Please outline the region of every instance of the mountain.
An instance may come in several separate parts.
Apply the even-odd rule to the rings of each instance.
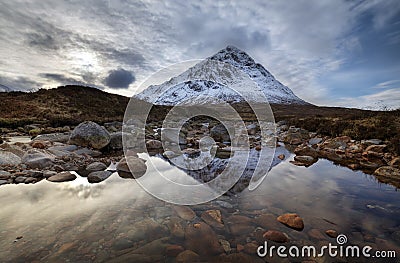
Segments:
[[[228,46],[214,55],[197,64],[181,74],[159,85],[152,85],[134,97],[158,105],[167,105],[172,106],[181,103],[190,99],[190,103],[196,104],[209,103],[216,103],[219,99],[231,103],[243,101],[243,97],[233,90],[220,83],[202,79],[198,76],[205,76],[213,78],[215,74],[220,74],[216,79],[221,79],[221,74],[217,69],[215,72],[204,72],[208,70],[213,71],[208,65],[216,65],[212,62],[226,63],[243,72],[253,81],[257,84],[257,90],[263,92],[268,102],[272,104],[288,104],[305,105],[309,104],[295,95],[289,88],[280,82],[260,64],[255,62],[248,54],[233,46]],[[264,101],[255,90],[248,90],[248,95],[247,100],[254,102],[262,102]],[[237,72],[231,71],[226,76],[237,76]],[[192,76],[196,76],[197,80],[188,80]]]
[[[0,84],[0,92],[8,92],[12,91],[12,89],[4,85]]]

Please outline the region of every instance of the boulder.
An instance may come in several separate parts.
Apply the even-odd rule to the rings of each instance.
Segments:
[[[111,176],[112,172],[108,171],[97,171],[95,172],[91,172],[88,176],[87,178],[90,183],[97,183],[101,182],[105,180],[109,177]]]
[[[111,138],[110,135],[106,129],[96,123],[90,121],[86,121],[79,124],[73,131],[69,139],[69,144],[73,144],[84,147],[90,147],[95,149],[99,149],[103,148],[109,144]]]
[[[0,165],[8,165],[12,166],[19,165],[21,162],[21,158],[19,157],[13,153],[6,151],[0,150]]]
[[[146,173],[147,169],[147,167],[144,161],[144,160],[134,156],[128,156],[127,158],[123,158],[117,165],[116,169],[120,177],[125,178],[138,178],[142,176]]]
[[[163,128],[161,131],[161,140],[173,143],[181,144],[182,145],[187,144],[187,142],[185,134],[180,130],[176,128]]]
[[[52,166],[53,164],[54,158],[55,160],[54,156],[44,152],[37,150],[28,150],[24,155],[22,158],[22,162],[28,166],[29,168],[36,169],[41,169]]]
[[[55,182],[60,182],[71,181],[76,179],[76,175],[73,174],[69,172],[62,172],[47,178],[48,181]]]
[[[113,150],[122,150],[123,148],[123,144],[122,139],[123,141],[123,136],[122,132],[114,132],[110,134],[110,141],[108,145],[109,148]]]

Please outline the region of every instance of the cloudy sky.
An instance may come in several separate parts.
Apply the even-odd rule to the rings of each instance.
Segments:
[[[318,105],[327,105],[357,107],[379,107],[383,105],[400,108],[400,0],[366,1],[352,0],[338,1],[305,0],[293,1],[217,1],[213,0],[195,1],[149,1],[145,0],[125,1],[42,1],[0,1],[0,84],[16,89],[25,90],[54,87],[66,84],[85,84],[97,87],[109,92],[132,96],[142,81],[158,70],[169,65],[191,59],[200,59],[210,56],[228,45],[234,45],[243,50],[267,68],[275,77],[294,91],[299,97]]]

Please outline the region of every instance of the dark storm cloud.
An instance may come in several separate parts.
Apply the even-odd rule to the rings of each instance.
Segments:
[[[77,85],[78,83],[79,85],[86,84],[81,81],[77,80],[73,78],[68,77],[62,74],[52,73],[41,73],[43,74],[38,74],[42,77],[47,79],[56,81],[61,84],[64,85],[73,84]]]
[[[111,88],[128,88],[130,84],[134,82],[135,78],[133,74],[129,71],[122,69],[116,69],[118,70],[113,70],[108,73],[110,74],[106,77],[105,81],[105,85]]]

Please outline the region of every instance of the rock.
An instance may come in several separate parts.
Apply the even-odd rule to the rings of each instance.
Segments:
[[[116,169],[120,177],[125,178],[139,178],[145,174],[147,170],[147,166],[143,160],[137,157],[133,156],[128,156],[127,158],[123,158],[117,165]]]
[[[314,239],[320,240],[324,240],[326,239],[322,232],[321,231],[317,229],[311,229],[308,233],[307,232],[308,236]]]
[[[202,213],[201,218],[209,225],[215,228],[219,229],[223,229],[224,227],[224,225],[222,221],[222,218],[220,210],[207,210]]]
[[[312,146],[313,145],[315,145],[321,143],[323,139],[321,138],[311,138],[308,143],[308,144]]]
[[[279,231],[273,230],[269,230],[263,234],[263,236],[265,239],[273,241],[279,243],[285,243],[289,241],[289,239],[287,235]]]
[[[304,141],[309,139],[309,134],[307,130],[301,129],[300,128],[290,127],[285,135],[284,134],[283,141],[285,142],[293,145],[297,145],[300,144]]]
[[[190,250],[186,250],[182,252],[176,257],[176,262],[179,263],[185,263],[198,262],[200,257],[199,256],[198,254]]]
[[[26,170],[25,172],[27,176],[35,178],[41,178],[43,177],[43,173],[42,171],[32,170]]]
[[[0,185],[3,185],[8,184],[8,180],[6,180],[0,179]]]
[[[43,177],[47,179],[48,178],[57,174],[57,172],[53,171],[43,171]]]
[[[31,142],[30,145],[34,148],[43,149],[47,148],[50,144],[44,141],[40,140],[35,140]]]
[[[237,215],[233,215],[224,220],[228,227],[232,235],[237,236],[238,236],[250,233],[254,230],[253,222],[251,218],[245,216]]]
[[[20,164],[22,159],[13,153],[6,151],[0,150],[0,165],[6,165],[15,166]]]
[[[218,240],[216,233],[205,223],[201,222],[196,224],[190,224],[186,227],[185,232],[185,247],[190,250],[194,251],[200,255],[216,255],[222,253],[223,249]]]
[[[226,142],[230,141],[230,137],[229,134],[227,130],[223,124],[219,124],[215,126],[210,130],[210,135],[215,141],[220,142]]]
[[[382,143],[382,140],[378,139],[371,139],[367,140],[363,140],[362,143],[364,145],[378,145]]]
[[[39,180],[38,179],[33,177],[30,177],[26,178],[24,182],[26,184],[35,183]]]
[[[60,182],[71,181],[76,179],[76,175],[73,174],[69,172],[62,172],[47,178],[48,181],[55,182]]]
[[[38,150],[28,150],[24,155],[22,158],[22,162],[28,166],[29,168],[36,169],[43,169],[52,166],[54,161],[55,157],[49,154],[42,152]]]
[[[258,128],[256,124],[251,124],[246,127],[246,128],[249,135],[255,135],[259,129]]]
[[[183,238],[184,238],[184,230],[183,226],[184,222],[183,220],[177,217],[171,217],[170,220],[167,225],[172,236],[180,239]]]
[[[107,167],[104,163],[100,162],[96,162],[92,163],[86,166],[86,171],[88,171],[88,173],[99,171],[103,171],[107,169]]]
[[[80,148],[73,152],[74,154],[81,155],[88,155],[92,157],[97,157],[103,154],[101,152],[96,150],[92,150],[88,148],[84,147],[85,148]]]
[[[400,169],[390,166],[382,166],[375,170],[374,175],[383,177],[385,178],[396,179],[400,181]]]
[[[304,224],[303,219],[296,214],[294,213],[288,213],[280,216],[277,219],[279,222],[291,228],[296,230],[301,231],[304,229]]]
[[[69,133],[52,133],[50,134],[41,134],[35,137],[33,140],[34,141],[38,140],[39,141],[45,141],[54,142],[67,143],[69,139],[70,135]]]
[[[284,154],[280,154],[279,156],[278,154],[278,159],[283,160],[285,159],[285,155]]]
[[[244,245],[244,247],[243,251],[248,254],[255,254],[257,253],[258,245],[254,243],[248,243]]]
[[[327,230],[325,231],[326,235],[327,235],[332,238],[336,238],[338,236],[338,232],[335,230]]]
[[[96,123],[90,121],[86,121],[79,124],[73,131],[70,136],[69,140],[69,144],[73,144],[84,147],[90,147],[95,149],[99,149],[103,148],[109,144],[111,138],[110,135],[106,129]]]
[[[360,161],[360,163],[359,163],[362,168],[369,169],[375,169],[379,167],[379,164],[367,161]]]
[[[28,177],[22,176],[20,176],[16,178],[15,177],[14,181],[16,184],[23,183],[24,183],[27,178]]]
[[[316,162],[316,158],[315,160],[312,156],[295,156],[294,159],[297,163],[298,162],[302,163],[306,165],[310,165]]]
[[[165,254],[170,257],[175,257],[177,256],[184,251],[184,248],[182,246],[178,245],[169,245],[166,247]]]
[[[174,128],[163,128],[161,131],[161,137],[162,141],[164,141],[180,144],[182,145],[187,144],[186,138],[184,133],[178,129]]]
[[[399,167],[400,165],[400,157],[395,157],[397,158],[393,158],[389,163],[389,165],[395,167]]]
[[[133,247],[133,242],[125,238],[118,238],[113,242],[112,247],[113,249],[118,251],[120,250],[124,250]]]
[[[368,146],[365,150],[367,152],[373,152],[380,153],[384,153],[387,147],[386,145],[372,145]]]
[[[301,156],[310,156],[316,159],[318,158],[318,154],[316,150],[315,149],[308,146],[298,146],[294,151],[295,154]]]
[[[108,171],[97,171],[95,172],[91,172],[88,176],[87,178],[90,183],[98,183],[105,180],[109,177],[111,176],[112,172]]]
[[[122,139],[123,141],[123,136],[122,132],[114,132],[110,134],[110,143],[109,141],[108,147],[112,149],[113,150],[122,150],[123,148],[123,144]]]
[[[158,239],[164,236],[165,236],[165,229],[157,222],[153,219],[149,218],[146,218],[142,220],[137,222],[129,226],[129,230],[126,234],[127,238],[133,242],[137,242],[141,241],[148,242]]]
[[[349,143],[351,140],[352,139],[348,136],[340,136],[342,137],[338,137],[334,138],[335,141],[340,142]]]
[[[147,140],[146,143],[146,147],[149,149],[160,149],[164,146],[162,146],[162,142],[158,140]]]
[[[11,174],[10,173],[6,171],[0,170],[0,180],[8,180],[11,176]]]
[[[192,220],[196,217],[196,215],[194,211],[190,208],[186,206],[174,206],[173,208],[179,217],[185,220],[191,221]]]
[[[279,226],[279,224],[276,220],[276,216],[275,216],[272,214],[262,214],[258,216],[254,220],[257,225],[262,227],[266,229],[269,229],[274,228]]]
[[[178,156],[179,155],[174,152],[170,150],[168,150],[164,152],[163,155],[165,158],[170,159]]]
[[[230,253],[232,249],[231,248],[229,241],[223,239],[219,239],[219,243],[220,243],[225,252],[226,253]]]

